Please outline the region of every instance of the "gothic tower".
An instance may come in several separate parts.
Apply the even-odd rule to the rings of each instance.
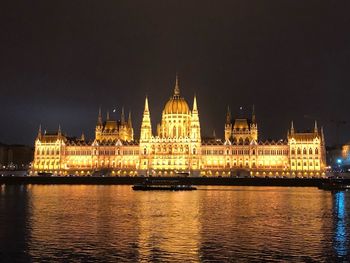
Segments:
[[[151,124],[149,108],[148,103],[148,98],[146,97],[142,123],[141,127],[140,140],[142,142],[146,142],[151,139],[152,135],[152,131]]]
[[[227,110],[225,126],[225,139],[226,141],[231,139],[232,135],[232,127],[231,118],[231,114],[229,106],[228,105]]]

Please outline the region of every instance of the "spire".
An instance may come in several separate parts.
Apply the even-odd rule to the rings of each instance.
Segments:
[[[291,134],[294,134],[294,124],[292,120],[291,123]]]
[[[110,117],[109,110],[107,110],[106,115],[106,120],[109,121]]]
[[[125,123],[125,117],[124,110],[124,106],[122,107],[121,116],[121,122],[122,124]]]
[[[152,130],[151,125],[150,114],[148,104],[148,98],[146,95],[145,101],[145,105],[142,122],[141,127],[140,140],[142,141],[146,141],[150,139],[152,135]]]
[[[82,132],[81,139],[81,141],[85,141],[85,137],[84,132]]]
[[[176,74],[176,78],[174,90],[174,96],[178,96],[180,95],[180,91],[179,84],[178,74]]]
[[[196,112],[198,111],[197,106],[197,104],[196,95],[194,97],[193,106],[193,110],[191,111]]]
[[[58,136],[61,136],[62,134],[61,130],[61,126],[59,124],[58,129]]]
[[[229,106],[227,106],[226,122],[226,124],[231,124],[231,112]]]
[[[216,133],[214,128],[213,132],[213,136],[215,140],[216,138]]]
[[[255,105],[253,103],[252,108],[252,123],[256,123],[255,109]]]
[[[325,144],[324,137],[324,133],[323,126],[321,126],[321,139],[323,144]]]
[[[39,126],[38,132],[38,136],[37,136],[40,140],[42,135],[41,123]]]
[[[314,132],[317,133],[318,133],[318,131],[317,120],[315,120],[314,128]]]
[[[98,122],[97,120],[98,125],[102,125],[102,118],[101,107],[99,107],[98,118]]]
[[[144,112],[149,112],[148,99],[148,98],[146,95],[145,102]]]
[[[131,129],[132,125],[131,112],[132,111],[129,111],[128,120],[128,125]]]

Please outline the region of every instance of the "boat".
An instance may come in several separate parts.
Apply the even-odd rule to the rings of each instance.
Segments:
[[[346,184],[343,180],[339,179],[335,180],[331,179],[329,181],[325,182],[322,183],[318,188],[323,190],[336,191],[345,191],[350,190],[350,184]]]
[[[142,182],[134,185],[132,188],[133,190],[146,191],[156,190],[157,191],[167,190],[170,191],[188,191],[197,190],[197,188],[189,184],[180,183],[180,181],[176,180],[153,180],[147,179]]]

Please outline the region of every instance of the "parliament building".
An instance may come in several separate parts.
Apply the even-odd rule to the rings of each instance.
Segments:
[[[151,113],[146,96],[139,141],[134,138],[134,132],[130,112],[126,120],[123,109],[120,120],[111,119],[108,112],[104,120],[100,109],[95,130],[95,139],[91,141],[85,139],[84,135],[79,138],[69,137],[63,134],[60,127],[56,133],[42,133],[40,127],[35,142],[35,151],[31,171],[32,176],[42,173],[52,173],[56,175],[75,175],[85,176],[89,175],[132,176],[174,176],[178,174],[188,174],[192,176],[233,176],[245,173],[255,176],[301,177],[322,177],[325,173],[325,142],[322,128],[318,129],[316,121],[311,132],[296,132],[292,123],[285,139],[274,141],[260,141],[257,122],[253,106],[251,118],[242,118],[232,119],[228,108],[224,129],[225,139],[203,138],[201,134],[201,125],[196,97],[193,98],[192,110],[181,95],[178,78],[176,78],[173,94],[164,106],[161,121],[156,127],[156,135],[152,131]]]

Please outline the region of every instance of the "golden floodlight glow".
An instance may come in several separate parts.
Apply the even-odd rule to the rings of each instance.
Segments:
[[[84,134],[79,138],[71,138],[63,135],[60,128],[57,133],[42,133],[40,127],[35,142],[35,155],[31,173],[48,172],[60,175],[74,174],[78,176],[93,175],[146,175],[173,176],[179,173],[184,173],[196,176],[240,176],[244,171],[253,176],[285,176],[289,177],[302,176],[306,177],[315,176],[320,177],[325,175],[325,142],[322,128],[318,129],[316,121],[313,131],[304,133],[296,132],[292,123],[285,139],[276,141],[258,141],[258,128],[254,106],[250,118],[239,118],[232,120],[230,111],[228,107],[224,129],[225,138],[223,140],[215,137],[207,138],[201,138],[199,114],[196,95],[193,99],[192,110],[180,93],[180,85],[177,77],[173,94],[165,104],[160,123],[156,127],[156,135],[152,133],[151,116],[147,96],[145,102],[139,141],[135,140],[130,111],[127,120],[122,107],[120,120],[112,120],[108,112],[103,120],[101,109],[99,109],[95,133],[94,141],[86,141]]]

